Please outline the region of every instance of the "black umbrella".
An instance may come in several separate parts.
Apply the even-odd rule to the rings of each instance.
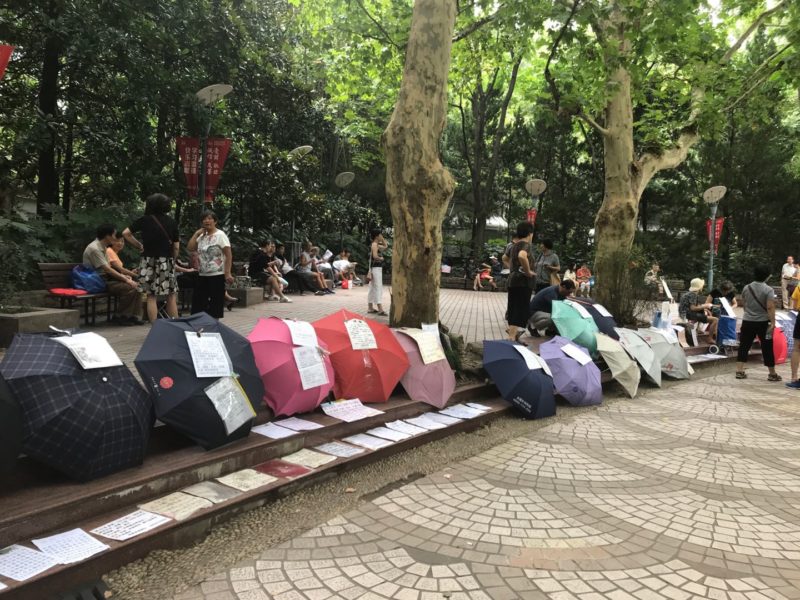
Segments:
[[[239,383],[254,406],[264,395],[263,383],[257,368],[249,341],[244,337],[205,313],[198,313],[189,317],[177,319],[160,319],[154,323],[134,362],[146,385],[153,395],[157,418],[195,441],[206,449],[212,449],[248,435],[252,424],[251,419],[233,431],[228,432],[224,420],[206,392],[206,388],[219,379],[214,377],[197,377],[185,333],[220,333]]]
[[[588,298],[570,298],[570,300],[584,307],[591,316],[600,331],[618,341],[619,336],[615,329],[618,326],[615,320],[605,308],[600,305],[601,309],[599,309],[594,301]]]
[[[142,463],[154,420],[152,401],[127,367],[122,366],[88,370],[83,368],[68,349],[47,335],[20,334],[15,337],[0,366],[0,370],[17,400],[22,413],[23,451],[29,456],[54,468],[75,479],[88,480],[109,474]]]
[[[22,440],[22,424],[20,408],[4,378],[0,375],[0,477],[10,473],[21,450]]]

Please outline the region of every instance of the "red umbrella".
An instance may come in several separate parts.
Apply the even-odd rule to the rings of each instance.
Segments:
[[[784,333],[781,329],[776,327],[773,331],[773,350],[776,364],[783,364],[786,362],[788,355],[788,341]]]
[[[445,357],[425,365],[418,344],[410,335],[402,330],[392,330],[408,357],[411,366],[400,381],[408,396],[413,400],[424,402],[439,408],[444,408],[455,389],[456,385],[455,376]]]
[[[409,363],[406,353],[395,338],[388,326],[366,319],[361,315],[343,309],[312,323],[319,339],[327,343],[335,373],[334,392],[337,398],[358,398],[365,402],[386,402],[394,388],[409,367]]]

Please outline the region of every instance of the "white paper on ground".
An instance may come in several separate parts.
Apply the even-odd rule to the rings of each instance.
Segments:
[[[372,450],[383,448],[391,445],[394,443],[387,440],[364,434],[357,434],[343,438],[343,441],[363,447]]]
[[[560,348],[563,353],[579,362],[582,366],[587,364],[592,361],[590,356],[584,351],[579,348],[573,344],[566,344]]]
[[[440,414],[461,419],[471,419],[481,415],[482,411],[470,407],[463,404],[452,405],[439,411]]]
[[[411,434],[406,433],[383,426],[381,427],[377,427],[366,431],[367,434],[377,437],[395,442],[411,438]]]
[[[580,314],[582,318],[587,319],[592,319],[592,316],[584,306],[578,302],[566,299],[564,303],[576,310]]]
[[[235,377],[222,377],[205,388],[205,392],[211,401],[224,424],[227,434],[231,434],[257,415],[244,390]]]
[[[306,390],[328,384],[329,380],[325,365],[319,350],[317,347],[303,346],[293,348],[294,359],[300,376],[302,389]]]
[[[267,474],[261,473],[253,469],[244,469],[218,478],[216,480],[227,486],[241,491],[246,492],[265,486],[277,481],[277,478]]]
[[[414,436],[425,433],[427,430],[423,428],[409,423],[401,420],[396,420],[398,421],[389,422],[385,424],[387,428]]]
[[[601,316],[614,318],[613,317],[613,316],[603,305],[595,303],[593,306]]]
[[[82,561],[109,548],[109,546],[101,542],[82,529],[78,528],[40,539],[33,539],[32,543],[40,550],[61,564],[70,564]]]
[[[221,503],[241,495],[240,491],[213,481],[202,481],[182,489],[182,492],[201,498],[203,498],[215,504]]]
[[[474,408],[483,412],[491,410],[491,407],[478,403],[470,402],[469,403],[465,403],[468,407]]]
[[[58,564],[53,558],[39,551],[20,545],[13,545],[0,550],[0,575],[4,576],[19,582],[25,581],[38,574],[43,572]]]
[[[141,510],[138,510],[91,530],[91,533],[101,536],[105,538],[120,541],[124,541],[145,533],[162,525],[170,521],[168,517]]]
[[[68,348],[84,369],[92,369],[119,366],[124,364],[106,339],[94,332],[88,332],[73,335],[56,337],[52,339]]]
[[[252,428],[251,432],[273,439],[281,439],[293,436],[299,433],[296,431],[279,426],[275,423],[270,422]]]
[[[280,457],[280,460],[310,468],[317,468],[335,460],[335,456],[332,456],[304,448],[303,449],[288,455]]]
[[[220,333],[212,332],[198,334],[194,332],[185,332],[187,342],[197,378],[212,377],[224,377],[233,375],[232,364]]]
[[[427,414],[412,418],[406,419],[406,422],[429,431],[431,430],[442,429],[447,427],[447,425],[443,423],[429,419]]]
[[[199,510],[208,508],[214,505],[210,501],[188,494],[180,492],[175,492],[168,495],[144,504],[138,505],[140,509],[163,515],[179,521],[187,518]]]
[[[720,297],[719,299],[722,307],[726,313],[727,317],[735,318],[736,316],[734,310],[726,297]]]
[[[359,399],[350,399],[348,400],[338,400],[334,402],[329,402],[321,404],[322,410],[329,416],[347,422],[352,422],[384,413],[382,411],[369,407],[364,406]]]
[[[461,421],[461,419],[445,415],[438,413],[432,412],[430,413],[425,413],[424,416],[431,420],[442,424],[448,426],[453,425]]]
[[[363,448],[346,444],[336,441],[332,441],[315,447],[314,449],[327,454],[337,457],[346,458],[361,454],[365,451]]]
[[[297,346],[301,346],[318,347],[318,342],[316,332],[311,324],[305,321],[299,321],[287,319],[282,319],[289,329],[293,344]]]
[[[419,329],[409,328],[400,328],[399,331],[411,337],[416,343],[420,353],[423,363],[427,365],[442,360],[446,359],[444,352],[439,339],[438,331],[434,334]]]
[[[366,321],[359,319],[351,319],[344,322],[346,328],[350,339],[352,350],[368,350],[377,349],[378,346],[373,333]]]
[[[296,431],[309,431],[323,428],[323,425],[308,420],[295,417],[290,417],[273,423],[276,425]]]

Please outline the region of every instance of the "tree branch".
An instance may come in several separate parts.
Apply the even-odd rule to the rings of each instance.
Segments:
[[[605,136],[611,135],[610,134],[609,130],[603,127],[598,123],[590,116],[581,110],[576,113],[577,117],[583,120],[590,125],[597,131],[601,134]]]
[[[361,9],[368,18],[378,29],[384,36],[384,41],[395,47],[399,52],[403,53],[405,49],[395,42],[392,37],[381,24],[365,7],[362,0],[356,0],[356,2]]]
[[[719,63],[723,65],[731,60],[733,56],[754,31],[767,19],[775,13],[785,8],[788,4],[788,0],[783,0],[771,9],[766,10],[760,14],[746,30],[726,52]]]
[[[491,197],[493,190],[499,156],[499,149],[505,127],[505,119],[507,114],[507,110],[514,92],[518,73],[523,57],[521,54],[514,63],[505,96],[503,100],[498,122],[496,126],[492,146],[492,157],[489,172],[487,179],[487,187],[488,193]]]
[[[473,173],[474,169],[470,156],[466,126],[466,118],[462,103],[460,101],[457,106],[461,117],[461,128],[463,145],[464,153],[464,157],[471,174]]]
[[[452,42],[455,43],[467,37],[485,25],[495,20],[505,6],[502,3],[495,12],[472,23],[454,35]]]
[[[784,66],[785,61],[780,61],[764,74],[757,78],[753,84],[749,88],[723,109],[726,112],[734,108],[745,99],[761,84],[774,73],[780,70]]]
[[[570,8],[570,13],[560,29],[552,45],[544,70],[544,75],[554,100],[557,114],[560,109],[560,104],[561,96],[554,78],[550,70],[551,63],[555,57],[559,46],[569,25],[574,17],[579,5],[580,0],[574,0]]]

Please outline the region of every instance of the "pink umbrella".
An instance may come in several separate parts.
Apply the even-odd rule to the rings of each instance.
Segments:
[[[289,415],[312,411],[326,398],[333,386],[334,380],[334,372],[327,350],[327,346],[321,339],[317,340],[319,347],[325,351],[322,359],[328,380],[326,384],[304,390],[293,350],[299,346],[294,345],[289,327],[281,318],[261,318],[247,337],[252,347],[256,364],[264,385],[264,403],[271,408],[276,415]]]
[[[423,361],[417,343],[413,338],[399,330],[392,328],[392,332],[407,355],[410,366],[400,381],[407,394],[412,400],[424,402],[439,408],[443,408],[454,391],[456,385],[455,376],[446,359],[439,360],[426,365]]]

